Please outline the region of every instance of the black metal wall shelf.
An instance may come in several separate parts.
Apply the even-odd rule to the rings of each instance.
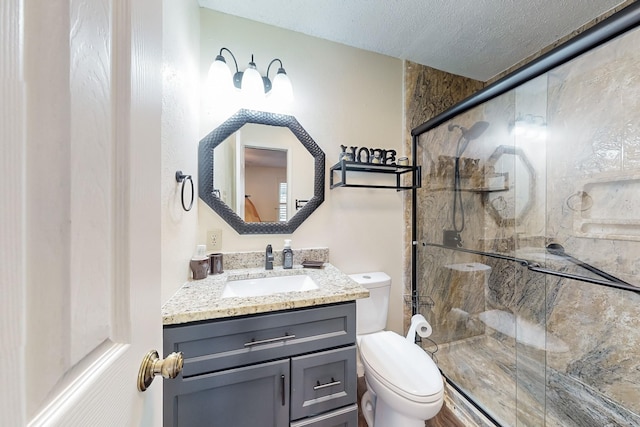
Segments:
[[[421,166],[397,165],[389,165],[366,163],[347,161],[341,161],[331,167],[330,172],[330,188],[333,189],[339,187],[370,188],[376,188],[395,189],[396,191],[420,188],[421,184]],[[362,184],[348,183],[347,178],[350,172],[359,172],[379,174],[390,174],[395,175],[395,185]],[[407,174],[411,174],[412,178],[412,185],[402,185],[402,177]],[[339,178],[337,182],[334,178],[337,174]]]

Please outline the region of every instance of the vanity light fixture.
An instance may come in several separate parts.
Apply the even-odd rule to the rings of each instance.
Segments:
[[[524,136],[536,139],[542,139],[546,136],[547,124],[543,116],[529,114],[523,115],[519,114],[515,120],[509,124],[509,131],[516,136]]]
[[[283,66],[282,61],[278,58],[272,60],[269,64],[267,70],[266,75],[262,76],[258,70],[252,55],[247,67],[244,72],[239,70],[235,56],[228,48],[222,47],[209,69],[208,76],[208,83],[213,89],[227,90],[232,85],[241,90],[244,98],[250,101],[255,101],[263,98],[267,95],[278,103],[285,105],[289,103],[293,100],[293,92],[291,82]],[[222,53],[227,52],[233,59],[235,67],[235,73],[231,77],[231,72]],[[269,77],[269,72],[271,67],[276,62],[280,63],[272,83]]]

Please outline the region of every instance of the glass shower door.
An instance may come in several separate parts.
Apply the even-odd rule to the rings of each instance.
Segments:
[[[636,67],[640,60],[640,30],[634,29],[540,76],[461,113],[419,135],[415,154],[423,169],[423,186],[417,190],[416,212],[417,234],[416,289],[418,300],[430,301],[418,309],[433,326],[433,335],[421,344],[433,354],[443,374],[475,405],[503,426],[599,427],[640,425],[640,298],[640,116],[640,84]]]

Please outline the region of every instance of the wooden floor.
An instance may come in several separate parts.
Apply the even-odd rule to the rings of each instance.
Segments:
[[[425,421],[425,427],[465,427],[445,405],[435,418]],[[362,396],[366,390],[366,385],[364,377],[359,377],[357,385],[358,403],[358,427],[368,427],[366,422],[362,414],[360,406],[360,401]],[[394,427],[403,427],[401,426],[391,426]]]

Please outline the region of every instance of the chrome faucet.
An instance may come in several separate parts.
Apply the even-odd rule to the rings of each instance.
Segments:
[[[272,249],[272,247],[269,243],[266,248],[265,263],[265,269],[268,270],[273,270],[273,263],[274,257]]]

